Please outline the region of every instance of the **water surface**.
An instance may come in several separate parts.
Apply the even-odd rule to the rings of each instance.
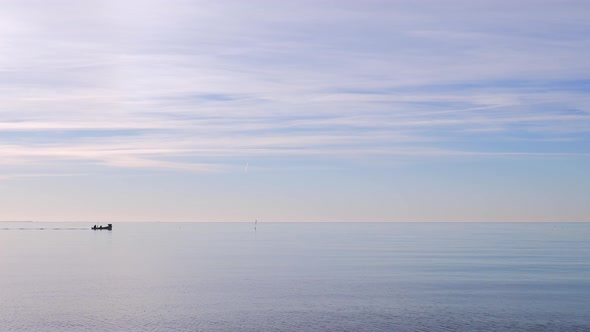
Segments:
[[[113,231],[92,231],[90,223],[0,223],[0,326],[7,331],[69,331],[92,330],[157,331],[590,331],[590,223],[259,223],[257,229],[250,223],[115,223]]]

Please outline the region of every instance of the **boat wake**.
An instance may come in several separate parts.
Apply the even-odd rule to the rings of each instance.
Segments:
[[[44,227],[40,227],[38,228],[0,228],[1,231],[25,231],[32,230],[30,231],[39,230],[88,230],[88,228],[60,228]]]

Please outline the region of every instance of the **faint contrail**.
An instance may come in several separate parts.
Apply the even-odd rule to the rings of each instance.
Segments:
[[[248,173],[248,168],[249,164],[247,161],[244,172],[247,173]]]

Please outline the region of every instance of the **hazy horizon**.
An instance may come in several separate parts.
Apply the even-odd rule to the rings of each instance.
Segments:
[[[438,224],[445,223],[451,224],[456,223],[542,223],[549,224],[586,223],[590,223],[587,221],[318,221],[300,221],[260,220],[256,220],[260,225],[264,223],[369,223],[367,224],[376,223],[434,223]],[[105,225],[109,223],[117,224],[118,223],[201,223],[254,223],[254,221],[245,220],[239,221],[167,221],[163,220],[143,221],[138,220],[132,221],[101,220],[97,221],[72,220],[68,221],[50,220],[0,220],[0,223],[52,223],[56,224],[63,223],[69,223],[92,224]]]

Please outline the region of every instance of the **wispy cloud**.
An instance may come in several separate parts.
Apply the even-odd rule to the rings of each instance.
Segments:
[[[26,178],[49,177],[69,177],[82,176],[85,174],[73,173],[13,173],[9,174],[4,174],[0,175],[0,180],[8,180],[22,178]]]
[[[84,1],[84,5],[70,1],[58,1],[49,5],[41,1],[6,2],[0,15],[0,47],[6,51],[0,58],[0,153],[5,162],[29,164],[43,160],[89,161],[110,167],[195,171],[236,170],[232,156],[255,155],[262,157],[305,157],[311,164],[318,158],[375,158],[379,155],[429,157],[437,155],[465,157],[586,156],[589,151],[567,142],[587,142],[590,137],[590,98],[586,72],[590,72],[589,4],[574,1],[567,6],[557,2],[442,2],[342,1],[336,8],[329,2],[306,1],[289,4],[263,0],[251,2],[233,1]],[[530,151],[488,152],[489,142],[504,142],[509,136],[531,141]],[[563,150],[539,151],[547,140],[561,141]],[[476,143],[467,150],[457,143],[458,137]]]

